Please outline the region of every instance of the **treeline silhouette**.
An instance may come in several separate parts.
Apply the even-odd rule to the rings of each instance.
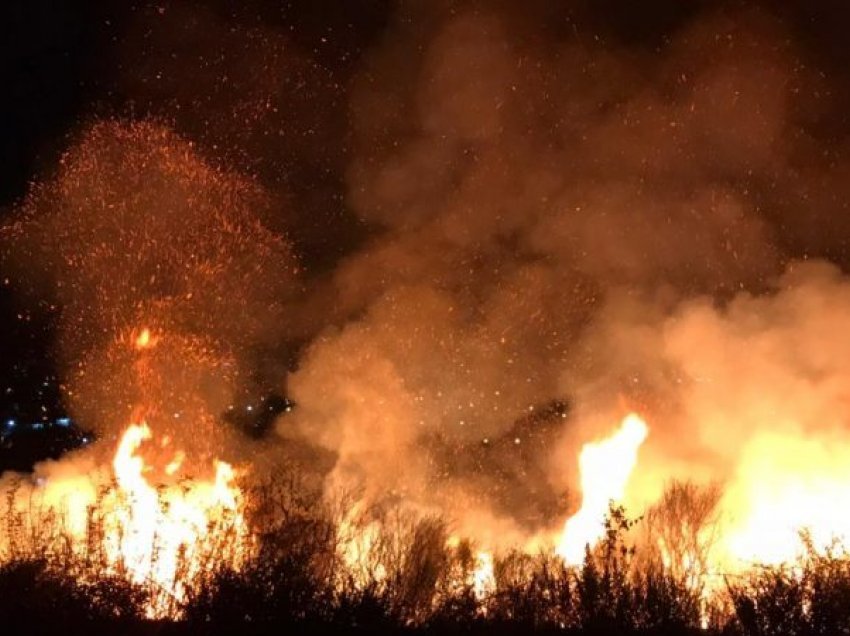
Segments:
[[[236,569],[216,559],[217,547],[206,552],[200,569],[182,564],[173,590],[164,590],[152,581],[138,584],[100,548],[103,518],[93,508],[85,541],[71,540],[62,529],[61,520],[48,511],[22,511],[14,506],[14,488],[7,494],[0,571],[0,623],[4,633],[177,634],[355,633],[360,634],[461,634],[690,635],[745,636],[850,634],[850,558],[840,547],[820,552],[802,535],[803,558],[789,566],[755,568],[747,574],[711,581],[696,553],[710,546],[683,535],[687,567],[675,567],[675,548],[663,526],[690,527],[682,519],[711,521],[707,505],[716,495],[688,484],[672,484],[661,504],[640,520],[629,519],[622,508],[611,506],[604,539],[585,557],[583,566],[571,569],[555,556],[512,553],[496,556],[486,590],[475,577],[476,549],[469,541],[451,540],[446,524],[438,518],[418,517],[391,506],[360,511],[349,505],[327,506],[289,482],[257,486],[251,493],[251,521],[256,531],[249,558]],[[368,546],[353,559],[345,555],[361,536],[368,536]],[[236,539],[225,526],[215,533],[221,549]],[[664,560],[649,547],[665,535],[669,546]],[[152,602],[172,618],[150,618]],[[692,526],[692,535],[706,537],[705,529]]]

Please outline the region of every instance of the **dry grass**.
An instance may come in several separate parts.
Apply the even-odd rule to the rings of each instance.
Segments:
[[[349,538],[339,522],[341,513],[301,494],[290,482],[259,486],[250,493],[250,520],[255,536],[250,558],[237,569],[216,557],[239,538],[221,527],[199,570],[180,565],[177,584],[186,591],[181,599],[151,582],[132,583],[126,572],[109,563],[102,549],[103,518],[92,508],[85,541],[73,541],[63,529],[63,521],[46,510],[15,511],[9,501],[0,518],[5,546],[0,575],[0,624],[16,629],[102,633],[143,633],[154,624],[158,633],[226,634],[294,630],[301,632],[332,630],[368,633],[456,633],[693,634],[702,633],[745,636],[850,634],[850,558],[839,547],[821,554],[808,544],[807,556],[792,568],[759,569],[747,576],[728,580],[726,592],[707,608],[691,580],[693,573],[660,568],[657,561],[640,555],[627,541],[635,523],[616,507],[610,513],[605,540],[589,553],[582,568],[568,568],[554,556],[508,553],[495,559],[493,590],[484,597],[476,597],[471,581],[475,550],[470,543],[449,544],[445,524],[439,519],[417,517],[396,509],[369,512],[369,519],[381,518],[380,531],[373,537],[368,555],[356,570],[341,555]],[[172,621],[153,623],[145,617],[152,602],[162,603],[165,595]],[[682,490],[671,495],[669,514],[682,519],[682,497],[710,497]],[[694,525],[708,514],[703,510],[691,519]],[[365,516],[346,531],[356,533]],[[707,617],[711,623],[705,631],[700,625]]]

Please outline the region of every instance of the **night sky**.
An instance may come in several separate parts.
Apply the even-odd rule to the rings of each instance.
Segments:
[[[60,154],[84,123],[103,117],[160,118],[199,144],[207,155],[255,176],[273,191],[285,191],[295,218],[264,220],[273,228],[285,226],[306,271],[305,281],[320,277],[375,232],[370,223],[349,212],[344,181],[350,150],[351,124],[348,107],[349,84],[365,53],[385,36],[395,6],[391,0],[276,2],[138,2],[14,0],[0,8],[3,98],[0,102],[0,209],[7,218],[34,178],[50,175]],[[674,34],[708,13],[728,11],[732,14],[757,6],[782,24],[806,65],[816,69],[830,95],[830,106],[813,118],[807,130],[829,153],[844,146],[850,127],[850,48],[847,44],[850,6],[841,0],[747,2],[591,0],[573,2],[534,0],[524,3],[529,13],[543,17],[552,40],[586,37],[649,55],[661,50]],[[23,303],[7,285],[0,288],[0,416],[34,420],[63,414],[54,355],[53,317],[62,309],[46,301],[39,306]],[[234,132],[231,96],[257,82],[250,74],[268,33],[283,34],[289,60],[277,78],[283,83],[273,117],[257,126],[251,139]],[[790,255],[810,257],[823,256],[842,266],[850,266],[850,250],[843,251],[844,237],[825,245],[810,244],[792,232],[778,238]],[[476,4],[457,2],[458,9]]]
[[[326,103],[319,105],[320,125],[331,127],[335,135],[345,136],[345,82],[364,47],[379,35],[391,6],[386,2],[310,2],[298,3],[244,2],[236,8],[229,2],[179,3],[51,2],[7,2],[2,9],[2,74],[7,93],[0,107],[0,209],[6,217],[36,177],[49,174],[79,125],[101,116],[135,117],[142,114],[162,117],[188,132],[214,132],[209,121],[196,122],[192,113],[181,115],[173,97],[155,86],[164,79],[158,67],[162,60],[179,56],[212,60],[198,70],[213,83],[220,72],[214,60],[239,56],[239,50],[225,40],[207,39],[203,31],[208,21],[221,30],[247,31],[260,25],[285,32],[308,65],[298,83],[305,96],[296,99],[295,108],[314,108],[313,95],[319,91]],[[52,318],[58,307],[22,305],[6,285],[0,287],[0,348],[5,362],[0,369],[0,417],[35,421],[64,414],[54,362]],[[308,218],[319,208],[338,221],[346,215],[341,203],[340,158],[325,148],[304,159],[295,152],[248,158],[232,156],[239,150],[230,147],[224,153],[248,170],[298,182]],[[353,232],[349,226],[328,234],[327,226],[305,224],[303,248],[308,260],[318,267],[327,266],[328,255],[343,251]],[[179,106],[190,107],[211,98],[200,91]],[[291,136],[305,136],[305,130],[292,130]],[[188,14],[202,16],[198,22],[187,19]]]

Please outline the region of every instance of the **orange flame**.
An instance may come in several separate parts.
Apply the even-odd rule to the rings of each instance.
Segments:
[[[243,512],[242,492],[233,483],[235,472],[231,465],[221,461],[215,463],[215,478],[211,480],[195,479],[182,484],[155,486],[145,474],[152,471],[139,452],[143,444],[153,436],[149,426],[144,423],[130,425],[122,437],[112,464],[117,487],[100,502],[107,530],[104,540],[107,555],[114,568],[128,572],[131,580],[137,583],[150,582],[164,592],[149,610],[152,617],[167,614],[169,597],[179,600],[185,597],[186,588],[199,574],[206,558],[214,552],[216,561],[238,567],[245,559],[250,540]],[[179,453],[164,471],[172,475],[178,470],[183,454]]]
[[[638,450],[648,434],[648,426],[638,415],[632,413],[625,417],[619,429],[609,438],[584,445],[579,456],[579,463],[583,501],[580,510],[566,522],[555,552],[570,564],[577,565],[582,563],[586,545],[593,546],[605,533],[605,516],[611,501],[617,502],[622,499],[629,478],[636,464]]]
[[[474,596],[479,599],[483,599],[492,594],[496,587],[495,573],[494,568],[494,561],[492,553],[484,551],[479,551],[476,556],[472,579],[472,587]]]
[[[157,344],[158,340],[155,336],[153,336],[149,328],[143,328],[138,334],[135,339],[134,345],[137,350],[143,350],[151,348]]]
[[[737,473],[721,503],[730,518],[720,546],[723,558],[730,560],[727,566],[737,569],[756,563],[773,565],[793,561],[802,552],[801,531],[807,532],[815,548],[824,549],[836,542],[846,542],[850,537],[850,514],[846,511],[845,500],[850,487],[850,467],[847,463],[848,449],[846,444],[827,445],[820,441],[800,439],[797,435],[763,434],[753,439],[743,450]]]

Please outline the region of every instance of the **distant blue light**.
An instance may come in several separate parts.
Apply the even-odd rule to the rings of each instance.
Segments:
[[[57,425],[65,427],[70,426],[71,422],[70,418],[66,417],[56,418],[56,423]]]
[[[15,427],[16,425],[16,423],[14,419],[9,419],[6,423],[6,427],[10,429]]]

